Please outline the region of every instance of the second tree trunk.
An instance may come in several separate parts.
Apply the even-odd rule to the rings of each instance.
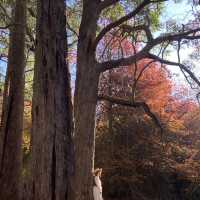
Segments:
[[[33,125],[31,143],[31,166],[32,170],[31,191],[31,198],[34,200],[67,200],[69,195],[70,181],[69,181],[73,168],[73,153],[71,136],[72,114],[70,81],[70,77],[68,67],[66,63],[67,42],[66,37],[66,23],[65,8],[66,6],[64,0],[40,0],[38,3],[37,26],[36,43],[36,49],[33,97],[32,120]]]

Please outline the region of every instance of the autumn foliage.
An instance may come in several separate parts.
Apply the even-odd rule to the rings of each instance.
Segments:
[[[164,133],[162,135],[149,116],[140,108],[135,108],[127,107],[104,101],[100,102],[97,111],[97,129],[96,164],[104,168],[104,176],[103,176],[106,198],[129,199],[156,199],[163,195],[166,199],[181,198],[183,194],[186,196],[190,194],[187,187],[194,187],[192,176],[197,176],[196,170],[199,165],[198,161],[193,159],[199,155],[191,135],[198,141],[200,139],[195,131],[189,128],[191,123],[197,124],[197,120],[199,120],[199,112],[195,112],[197,117],[192,121],[193,111],[199,109],[194,99],[191,99],[188,95],[188,89],[184,86],[177,86],[171,78],[171,74],[167,67],[147,59],[141,61],[130,66],[105,72],[101,77],[99,88],[99,94],[115,97],[135,102],[146,102],[152,111],[160,121],[164,129]],[[125,54],[134,49],[126,41],[125,46]],[[177,184],[183,184],[178,189]],[[179,90],[179,95],[176,94]]]

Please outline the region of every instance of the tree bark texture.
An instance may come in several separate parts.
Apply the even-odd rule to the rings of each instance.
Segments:
[[[3,108],[1,122],[1,128],[0,135],[1,133],[0,154],[0,199],[5,200],[13,200],[11,199],[19,200],[21,197],[21,185],[22,155],[22,151],[21,146],[22,142],[23,122],[24,100],[24,79],[25,57],[24,51],[25,49],[25,37],[26,15],[26,0],[16,0],[14,10],[13,24],[10,29],[10,38],[8,58],[8,62],[7,71],[4,90]]]
[[[82,19],[79,32],[78,49],[77,60],[77,71],[74,104],[75,130],[75,171],[74,188],[75,200],[93,200],[92,189],[93,179],[92,172],[94,165],[95,138],[95,116],[97,100],[99,73],[97,70],[95,58],[95,51],[92,46],[95,39],[97,26],[98,14],[97,5],[98,1],[85,1],[83,5],[83,12]]]
[[[66,24],[65,8],[66,6],[64,0],[39,0],[37,7],[38,12],[37,17],[36,49],[36,53],[34,75],[33,97],[32,120],[31,155],[31,200],[67,200],[69,196],[69,191],[71,190],[70,177],[73,172],[73,148],[71,135],[72,125],[72,110],[71,99],[70,76],[66,61],[67,55]]]

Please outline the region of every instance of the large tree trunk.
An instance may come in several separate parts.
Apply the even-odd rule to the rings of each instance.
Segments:
[[[25,57],[24,53],[25,47],[25,37],[26,15],[26,0],[16,0],[14,11],[13,25],[11,26],[10,33],[10,41],[8,59],[8,64],[4,92],[3,108],[1,122],[1,129],[0,162],[0,199],[5,200],[9,200],[13,199],[20,200],[21,189],[20,185],[21,181],[20,177],[22,168],[22,153],[21,146],[22,142],[23,120],[24,98],[24,79]]]
[[[96,108],[98,87],[99,73],[97,70],[95,60],[94,50],[92,47],[93,42],[95,38],[98,14],[97,9],[97,1],[89,2],[85,1],[83,6],[83,10],[82,21],[80,26],[78,47],[77,64],[77,70],[76,83],[74,105],[75,129],[75,156],[76,160],[75,171],[75,180],[74,184],[75,190],[75,200],[93,200],[92,191],[92,185],[93,181],[92,172],[94,164],[95,137],[95,114]]]
[[[67,200],[68,198],[70,187],[69,175],[71,174],[73,165],[73,157],[71,131],[72,129],[72,109],[71,100],[70,77],[68,67],[66,63],[67,42],[66,37],[66,31],[65,0],[38,0],[38,6],[37,23],[35,69],[34,77],[33,96],[32,121],[31,155],[31,166],[32,170],[31,187],[31,200]]]
[[[112,102],[107,102],[107,112],[108,126],[109,134],[112,134],[113,132],[113,119]],[[111,74],[112,76],[112,70],[109,70],[108,85],[108,95],[111,96],[112,96],[112,79]],[[112,144],[112,148],[113,150],[113,146]]]

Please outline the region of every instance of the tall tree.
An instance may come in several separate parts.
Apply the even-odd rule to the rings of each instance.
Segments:
[[[94,165],[95,137],[95,111],[98,98],[98,85],[100,73],[105,71],[111,69],[132,64],[142,59],[147,58],[158,61],[158,62],[179,67],[200,86],[200,82],[190,70],[183,64],[169,61],[164,59],[158,55],[154,55],[151,50],[155,47],[161,47],[161,52],[164,52],[163,44],[177,42],[183,40],[194,40],[200,38],[199,33],[200,29],[190,27],[184,30],[182,27],[176,32],[167,33],[154,38],[151,31],[152,29],[149,16],[146,19],[146,14],[148,14],[150,8],[151,9],[155,10],[159,3],[165,2],[162,0],[153,1],[149,0],[138,1],[140,3],[133,3],[134,5],[129,13],[115,20],[116,21],[105,20],[108,24],[99,31],[97,28],[101,12],[107,8],[115,5],[121,1],[117,0],[106,0],[102,1],[96,0],[83,0],[82,18],[79,30],[77,54],[77,71],[74,102],[75,132],[75,154],[76,160],[75,167],[76,173],[74,181],[76,186],[75,199],[78,200],[92,200],[92,170]],[[96,50],[106,34],[112,32],[113,34],[117,31],[121,31],[122,34],[130,34],[130,36],[138,33],[138,31],[143,33],[145,41],[141,46],[140,50],[135,54],[120,57],[116,58],[116,55],[111,58],[115,58],[100,62],[96,58]],[[139,19],[138,23],[127,23],[133,19]]]
[[[79,32],[79,38],[77,54],[77,70],[75,90],[74,105],[75,129],[75,156],[76,160],[75,167],[75,171],[76,173],[74,182],[76,187],[75,200],[92,200],[92,177],[91,175],[94,163],[94,154],[95,136],[94,132],[95,126],[95,116],[97,97],[99,72],[98,72],[95,59],[95,52],[92,46],[95,39],[97,26],[97,22],[100,12],[98,8],[98,0],[92,1],[83,1],[83,6],[82,19]]]
[[[31,154],[31,200],[49,200],[51,199],[64,200],[68,199],[70,185],[69,176],[73,169],[72,160],[73,154],[71,133],[72,129],[72,113],[70,81],[70,75],[66,61],[67,53],[66,27],[65,4],[65,0],[39,0],[37,6],[37,22],[36,45],[36,50],[34,76],[33,95],[32,120]]]
[[[24,53],[25,47],[25,38],[26,16],[26,0],[16,0],[14,8],[14,12],[12,24],[10,24],[10,38],[8,58],[8,62],[4,94],[3,112],[2,113],[1,126],[0,161],[0,199],[8,200],[13,199],[20,200],[20,185],[21,181],[20,176],[22,168],[22,153],[21,149],[22,139],[23,119],[24,99],[24,79],[25,57]]]

